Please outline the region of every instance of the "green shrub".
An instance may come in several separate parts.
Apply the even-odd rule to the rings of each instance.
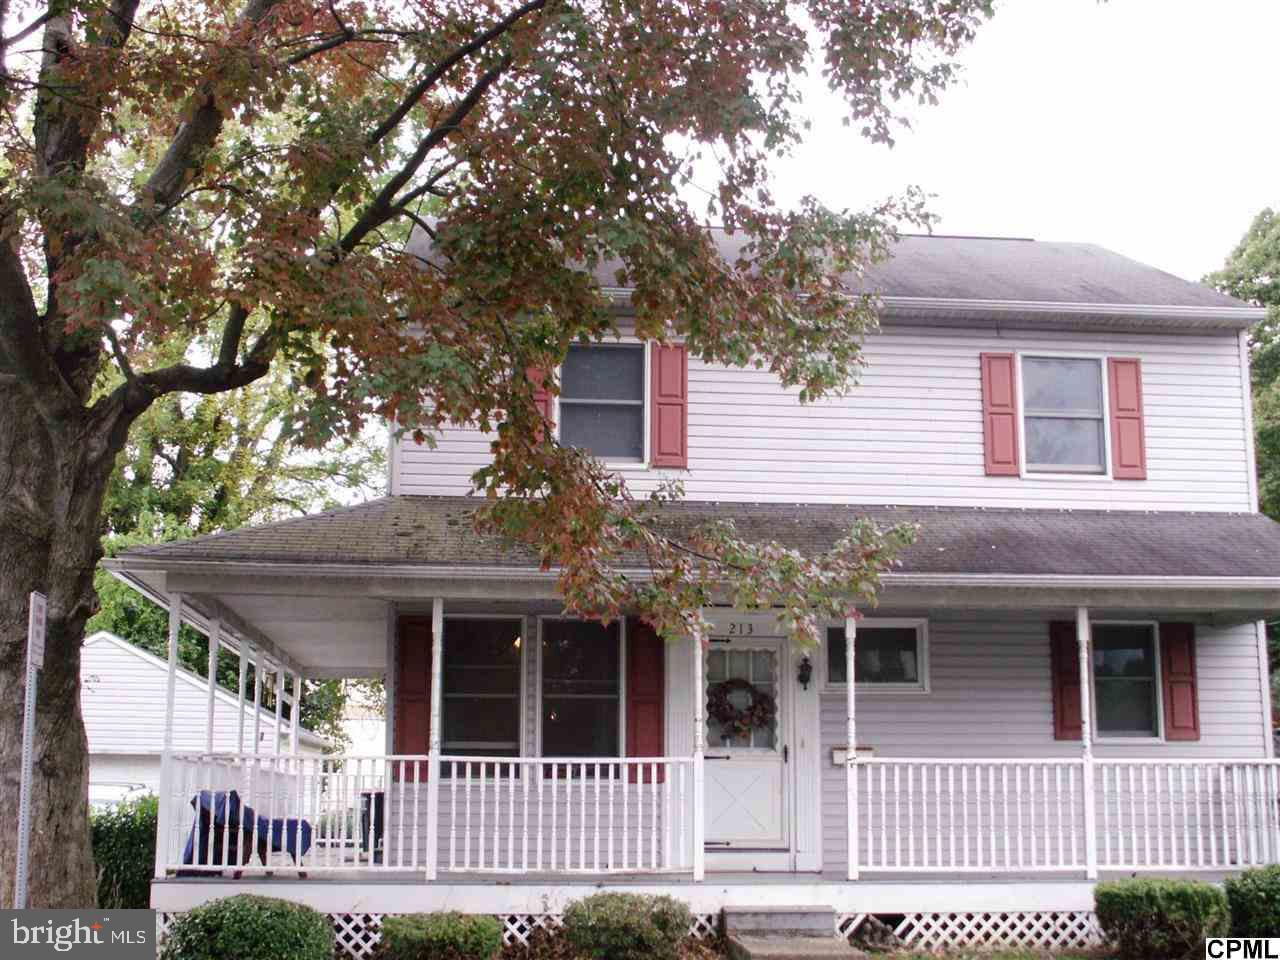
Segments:
[[[650,896],[616,893],[601,893],[570,903],[564,914],[564,935],[573,947],[596,960],[675,960],[680,942],[689,934],[692,917],[687,905],[668,896]]]
[[[179,915],[169,930],[160,955],[161,960],[333,960],[336,945],[332,924],[328,917],[308,907],[280,899],[242,894],[214,901]]]
[[[1123,957],[1138,960],[1175,960],[1186,957],[1198,957],[1202,952],[1205,938],[1226,935],[1230,928],[1230,914],[1226,895],[1223,890],[1209,883],[1160,879],[1132,879],[1098,884],[1095,889],[1095,907],[1099,924]]]
[[[1226,880],[1224,886],[1231,913],[1232,933],[1239,937],[1274,937],[1280,930],[1280,866],[1248,870],[1236,878]]]
[[[390,915],[383,920],[380,956],[390,960],[490,960],[502,950],[502,924],[493,916],[469,915],[453,912]]]
[[[98,906],[105,909],[145,909],[150,907],[150,886],[154,867],[157,826],[158,801],[155,795],[147,794],[92,813],[90,817],[92,850],[95,863]]]

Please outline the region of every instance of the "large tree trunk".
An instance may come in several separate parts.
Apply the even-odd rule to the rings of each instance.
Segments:
[[[48,596],[48,626],[45,665],[39,676],[34,761],[29,903],[30,907],[85,908],[97,905],[88,823],[88,754],[80,703],[80,657],[85,623],[97,605],[92,576],[100,554],[102,500],[112,465],[111,442],[90,420],[59,425],[58,441],[12,381],[0,376],[0,568],[0,686],[6,703],[0,714],[0,820],[0,904],[12,907],[16,861],[28,598],[34,589]]]

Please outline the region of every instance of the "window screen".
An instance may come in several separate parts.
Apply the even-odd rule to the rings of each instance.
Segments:
[[[1155,737],[1159,735],[1157,674],[1154,629],[1149,625],[1098,624],[1092,627],[1093,665],[1098,735],[1110,737]]]
[[[520,669],[523,621],[518,619],[445,619],[442,712],[442,752],[454,755],[513,757],[520,755],[519,740]]]
[[[619,727],[621,650],[619,626],[567,620],[544,620],[542,626],[542,755],[548,757],[615,757],[620,755]]]
[[[1026,467],[1029,472],[1062,472],[1105,473],[1105,443],[1101,362],[1095,359],[1024,357],[1022,363],[1022,373]]]
[[[642,461],[644,456],[644,353],[641,345],[611,346],[571,346],[562,369],[560,407],[560,439],[562,443],[587,450],[597,457],[612,461]]]
[[[856,668],[855,680],[857,684],[923,687],[921,628],[914,626],[858,626],[855,646]],[[828,683],[847,684],[846,636],[844,627],[831,627],[827,632]]]

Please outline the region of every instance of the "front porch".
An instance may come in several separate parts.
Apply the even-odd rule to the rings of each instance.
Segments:
[[[1028,735],[1011,709],[986,721],[978,741],[987,753],[1003,737],[1014,756],[948,756],[950,730],[935,724],[904,734],[974,659],[966,638],[1015,623],[1011,614],[934,613],[931,642],[925,616],[849,620],[829,633],[842,647],[817,660],[778,637],[770,615],[709,611],[714,636],[662,647],[644,705],[636,706],[643,675],[622,669],[616,716],[599,715],[632,733],[646,715],[656,735],[626,741],[655,749],[646,756],[544,756],[538,730],[525,731],[524,716],[556,716],[535,706],[551,666],[527,650],[547,643],[545,602],[513,616],[509,604],[485,618],[471,601],[434,600],[428,613],[392,607],[387,663],[398,662],[389,696],[389,728],[423,736],[426,752],[308,758],[287,752],[169,753],[164,768],[155,878],[198,883],[213,880],[362,884],[366,881],[455,886],[464,878],[489,878],[544,889],[561,881],[723,884],[728,877],[766,874],[781,882],[821,877],[825,883],[965,876],[999,883],[1039,876],[1091,881],[1107,871],[1225,872],[1280,861],[1280,763],[1266,756],[1263,714],[1198,740],[1202,699],[1206,732],[1243,702],[1236,684],[1227,703],[1207,680],[1205,694],[1193,693],[1197,743],[1173,740],[1174,708],[1157,711],[1166,738],[1095,742],[1091,682],[1055,687],[1054,700],[1034,710],[1059,732],[1074,719],[1079,729],[1037,755],[1017,756],[1017,742]],[[466,742],[495,746],[478,728],[451,729],[444,710],[458,682],[449,637],[475,642],[485,624],[499,624],[502,641],[519,652],[520,731],[511,756],[465,752]],[[776,697],[767,729],[745,736],[718,727],[706,715],[709,692],[734,671],[753,676]],[[892,694],[835,675],[859,660],[859,631],[882,641],[906,636],[912,683],[891,683]],[[212,633],[258,670],[240,695],[260,700],[264,677],[274,674],[278,715],[292,704],[284,680],[307,669],[238,636],[226,606]],[[1030,619],[1042,640],[1057,632],[1054,656],[1069,653],[1080,676],[1090,676],[1091,610],[1079,606],[1072,621]],[[1196,646],[1209,672],[1252,648],[1252,624],[1243,628],[1203,628]],[[626,623],[615,630],[619,661],[633,665],[643,637]],[[176,595],[169,604],[173,623],[195,618],[190,601]],[[492,714],[503,700],[462,698]],[[1011,705],[1043,685],[1037,681],[1007,696]],[[1014,671],[1007,668],[989,683],[1007,689]],[[949,713],[957,723],[975,723],[973,710]],[[405,670],[423,671],[417,698]],[[1062,703],[1063,688],[1080,700]],[[871,718],[860,731],[859,709]]]

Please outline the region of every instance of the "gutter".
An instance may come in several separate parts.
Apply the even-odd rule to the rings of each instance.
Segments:
[[[109,571],[147,594],[152,594],[130,574],[145,571],[299,577],[348,577],[547,582],[559,579],[558,570],[543,571],[532,567],[395,564],[381,565],[285,563],[194,560],[163,560],[141,557],[125,561],[120,557],[102,561]],[[924,587],[1024,588],[1096,588],[1160,590],[1215,589],[1224,590],[1280,590],[1280,577],[1236,576],[1221,577],[1048,574],[888,573],[881,575],[883,586]],[[647,568],[622,568],[619,572],[634,579],[649,579]]]
[[[1057,321],[1073,325],[1113,327],[1124,321],[1140,327],[1164,327],[1170,329],[1197,329],[1246,330],[1267,317],[1266,308],[1249,306],[1193,306],[1146,304],[1125,304],[921,297],[880,295],[882,320],[909,319],[924,321],[966,320],[976,322],[1020,321],[1033,325]],[[632,288],[604,287],[601,291],[618,307],[627,307],[631,304]]]

